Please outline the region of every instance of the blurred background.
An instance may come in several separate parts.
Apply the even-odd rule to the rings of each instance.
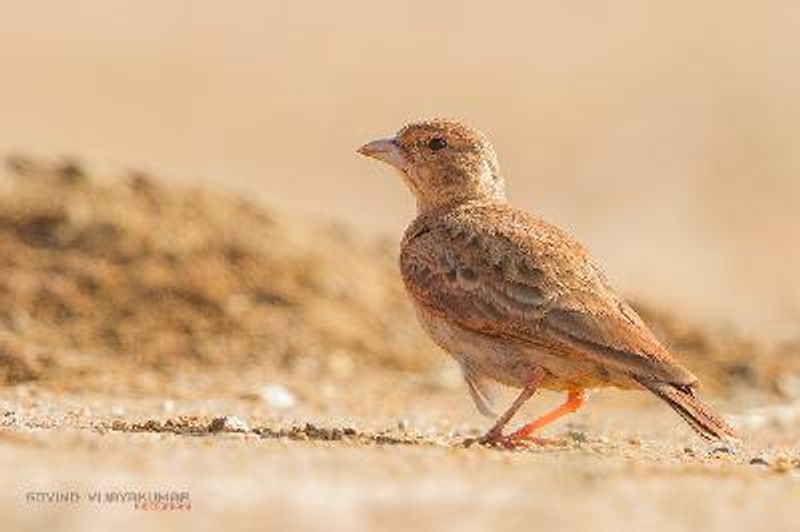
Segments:
[[[800,455],[800,3],[790,0],[421,2],[295,2],[175,0],[0,0],[0,270],[0,510],[6,530],[129,530],[146,518],[149,530],[260,528],[317,530],[520,529],[534,523],[549,530],[715,530],[792,529],[798,508]],[[458,368],[426,339],[418,325],[396,272],[397,243],[415,211],[411,195],[390,168],[356,155],[357,148],[414,120],[439,116],[460,118],[485,132],[494,142],[513,202],[570,230],[585,243],[667,346],[703,381],[703,396],[741,432],[745,446],[703,446],[681,419],[646,394],[606,391],[593,396],[589,407],[545,430],[565,446],[511,453],[462,445],[490,425],[473,409]],[[136,514],[127,506],[29,503],[26,491],[190,491],[193,512]],[[530,419],[563,400],[558,393],[541,393],[515,420]],[[515,391],[499,390],[499,410]]]
[[[412,198],[389,170],[354,154],[359,144],[397,129],[409,120],[437,116],[460,117],[486,132],[495,143],[514,203],[539,213],[576,233],[604,263],[612,280],[630,294],[666,303],[672,312],[698,319],[720,319],[771,338],[793,334],[800,314],[800,34],[800,6],[792,1],[737,2],[507,2],[496,6],[413,1],[312,3],[77,0],[69,3],[0,1],[0,154],[22,151],[36,155],[76,155],[95,166],[148,168],[174,180],[211,182],[255,196],[286,211],[359,225],[361,232],[398,238],[413,215]]]

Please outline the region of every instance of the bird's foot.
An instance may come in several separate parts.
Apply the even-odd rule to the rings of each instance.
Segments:
[[[501,447],[510,442],[510,437],[502,435],[501,431],[491,430],[480,437],[464,439],[463,446],[468,447],[474,445],[488,446],[495,447]]]
[[[507,435],[494,431],[489,431],[484,436],[477,438],[469,438],[463,442],[465,447],[469,447],[475,444],[488,447],[509,450],[514,450],[527,449],[533,446],[542,447],[564,446],[566,443],[562,440],[529,436],[521,437],[514,434]]]

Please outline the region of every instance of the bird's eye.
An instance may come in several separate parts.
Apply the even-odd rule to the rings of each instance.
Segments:
[[[448,146],[446,140],[440,137],[434,137],[429,140],[427,144],[428,148],[434,151],[438,151]]]

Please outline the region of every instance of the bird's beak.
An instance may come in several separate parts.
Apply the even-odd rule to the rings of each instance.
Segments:
[[[404,172],[409,164],[401,149],[396,142],[394,138],[389,139],[382,139],[373,141],[361,147],[357,151],[362,155],[382,161],[389,164]]]

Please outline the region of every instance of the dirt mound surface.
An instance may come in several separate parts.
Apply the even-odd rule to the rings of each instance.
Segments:
[[[412,371],[427,370],[444,360],[422,335],[399,284],[393,243],[363,240],[341,227],[290,220],[236,196],[216,191],[165,184],[141,173],[107,180],[91,176],[76,162],[45,163],[17,157],[8,160],[9,175],[3,180],[0,199],[0,382],[15,383],[30,380],[103,384],[103,376],[153,371],[168,374],[178,369],[228,367],[269,366],[282,371],[324,372],[335,366],[377,367]],[[777,357],[773,351],[731,334],[716,337],[659,311],[644,307],[644,315],[697,373],[714,383],[736,382],[774,390],[780,389],[779,377],[800,367],[799,347],[790,345]]]
[[[50,378],[65,370],[85,374],[108,369],[108,364],[133,363],[137,368],[167,371],[188,365],[203,366],[266,364],[288,369],[296,365],[369,364],[412,370],[424,368],[437,357],[421,337],[397,279],[393,256],[387,244],[358,241],[336,225],[289,223],[270,211],[238,197],[214,191],[167,185],[141,174],[108,181],[88,176],[76,163],[47,164],[13,158],[0,198],[0,377],[7,382]]]

